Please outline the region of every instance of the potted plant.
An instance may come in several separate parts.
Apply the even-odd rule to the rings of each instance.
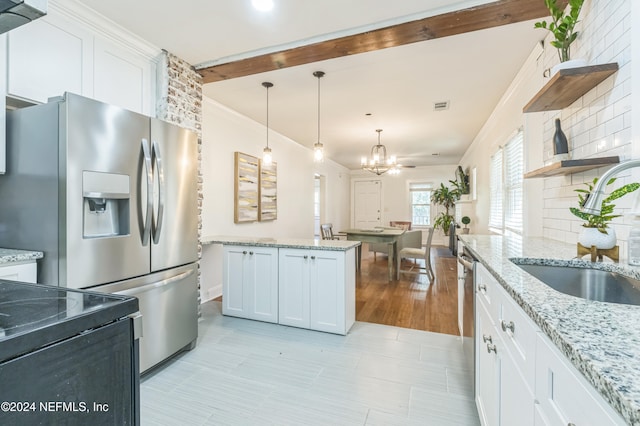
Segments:
[[[464,234],[468,234],[469,232],[469,228],[466,226],[469,225],[471,221],[470,217],[466,216],[461,217],[461,221],[464,225],[464,229],[463,227],[462,232]]]
[[[549,10],[552,20],[548,23],[545,21],[536,22],[533,27],[549,30],[555,38],[549,43],[554,47],[558,49],[558,54],[561,64],[552,68],[551,74],[553,75],[558,69],[563,68],[582,66],[586,64],[586,61],[581,59],[571,60],[570,49],[571,44],[576,40],[578,33],[574,28],[579,21],[578,16],[585,0],[569,0],[569,10],[565,16],[565,10],[558,7],[558,0],[545,0],[545,4]]]
[[[594,246],[599,249],[609,249],[614,247],[617,241],[615,231],[609,224],[614,218],[622,216],[620,215],[612,214],[616,205],[611,202],[621,197],[640,188],[640,183],[630,183],[615,190],[607,197],[602,200],[600,215],[596,215],[584,212],[574,206],[570,208],[570,212],[586,222],[582,225],[583,229],[578,238],[578,242],[583,246],[588,248]],[[589,189],[576,189],[578,196],[580,207],[584,204],[586,198],[592,191],[599,178],[595,178],[591,183],[585,183]],[[607,186],[615,182],[616,178],[612,178],[607,182]]]
[[[434,223],[434,229],[442,229],[445,235],[448,235],[450,226],[454,221],[454,216],[450,213],[450,209],[454,207],[455,203],[459,198],[459,194],[455,189],[451,189],[445,186],[441,183],[440,187],[432,192],[431,197],[431,201],[435,204],[443,206],[445,210],[440,212],[436,217]]]

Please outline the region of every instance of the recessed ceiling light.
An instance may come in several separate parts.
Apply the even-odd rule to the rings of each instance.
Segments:
[[[272,0],[252,0],[252,4],[254,8],[260,11],[268,11],[272,9],[274,5]]]

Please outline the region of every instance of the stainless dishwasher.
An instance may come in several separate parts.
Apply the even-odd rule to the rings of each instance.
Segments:
[[[467,367],[474,373],[472,377],[475,377],[475,364],[474,360],[475,354],[474,346],[475,342],[475,322],[474,324],[475,312],[474,277],[475,262],[478,261],[460,241],[458,246],[458,280],[459,278],[458,293],[459,324],[462,340],[463,351],[467,362]]]

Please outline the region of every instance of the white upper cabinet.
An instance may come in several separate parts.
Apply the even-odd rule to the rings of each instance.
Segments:
[[[59,17],[46,17],[14,30],[8,33],[7,82],[7,95],[46,104],[48,98],[62,95],[66,91],[87,96],[91,95],[90,85],[88,81],[91,77],[92,49],[91,37],[71,22]]]
[[[52,4],[48,16],[8,32],[7,51],[7,94],[12,97],[39,103],[46,103],[49,98],[60,96],[66,91],[78,94],[147,115],[153,115],[155,111],[156,61],[161,50],[147,44],[135,36],[109,22],[89,9],[73,9],[70,4],[66,6]]]

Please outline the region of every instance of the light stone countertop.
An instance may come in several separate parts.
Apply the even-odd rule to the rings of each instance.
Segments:
[[[242,237],[226,236],[205,236],[201,238],[202,245],[215,244],[249,246],[286,248],[307,249],[337,251],[346,251],[362,244],[358,241],[336,240],[306,239],[276,238]]]
[[[593,263],[575,259],[577,246],[543,238],[528,238],[470,234],[458,236],[469,249],[577,369],[629,424],[640,425],[640,306],[589,301],[558,292],[527,273],[511,262],[509,258],[519,258],[524,262],[545,259],[544,264],[586,266],[607,270],[640,279],[640,268],[611,262]]]
[[[44,256],[43,252],[38,251],[18,250],[12,249],[0,248],[0,264],[7,264],[27,261],[40,259]]]

